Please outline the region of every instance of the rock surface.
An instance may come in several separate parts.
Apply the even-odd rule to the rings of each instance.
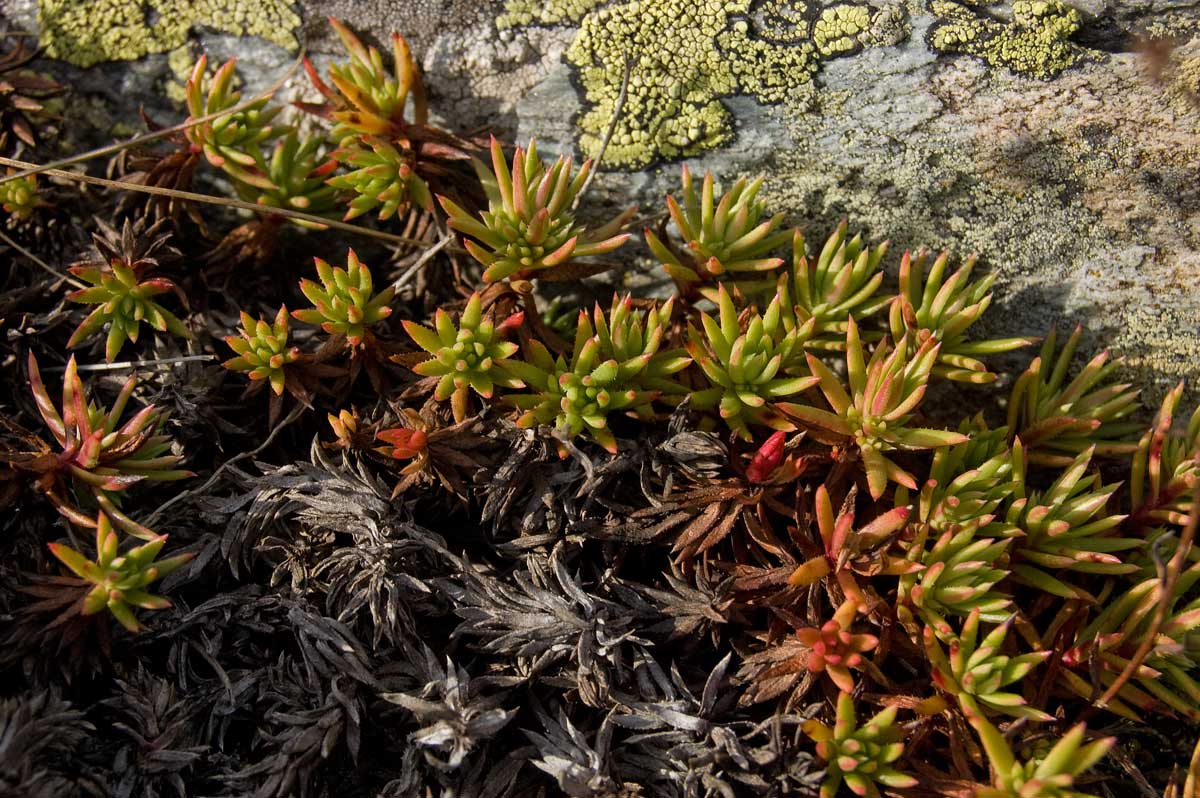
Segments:
[[[65,0],[6,0],[0,8],[13,25],[42,29],[49,52],[83,65],[115,57],[141,60],[101,65],[102,80],[78,84],[117,104],[172,91],[173,73],[200,46],[221,56],[237,53],[249,86],[267,85],[294,56],[293,40],[319,56],[337,51],[322,18],[331,14],[380,39],[396,28],[409,36],[423,63],[433,109],[459,127],[491,126],[521,139],[536,135],[544,149],[594,154],[609,123],[628,59],[629,93],[604,161],[609,170],[597,187],[608,198],[656,203],[677,184],[679,159],[723,177],[765,171],[769,200],[813,235],[822,237],[842,215],[873,239],[890,238],[895,248],[949,248],[958,258],[977,250],[984,265],[1000,274],[991,332],[1038,335],[1052,325],[1085,324],[1093,346],[1112,346],[1159,392],[1182,376],[1200,377],[1200,60],[1200,3],[1164,0],[1021,0],[988,4],[962,0],[827,0],[823,3],[776,0],[473,0],[305,0],[291,7],[272,0],[210,0],[200,6],[168,0],[141,0],[136,43],[128,30],[105,29],[132,12],[96,18],[90,42],[63,38],[62,23],[97,5]],[[1143,38],[1172,39],[1174,47],[1153,58],[1138,53]]]

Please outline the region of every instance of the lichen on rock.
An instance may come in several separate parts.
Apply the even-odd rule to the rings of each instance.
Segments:
[[[302,21],[287,0],[85,0],[40,0],[38,14],[42,45],[49,56],[83,67],[109,61],[135,60],[149,54],[168,52],[185,44],[194,27],[203,26],[240,36],[258,36],[290,50],[298,46],[294,34]]]
[[[581,149],[590,156],[598,151],[620,93],[627,58],[632,59],[626,101],[605,157],[610,165],[631,169],[643,168],[657,160],[692,156],[727,143],[733,133],[734,119],[720,99],[736,94],[750,94],[763,103],[778,103],[811,84],[822,60],[851,54],[874,42],[869,32],[876,17],[883,12],[864,4],[842,3],[827,7],[817,3],[739,0],[680,0],[608,2],[601,0],[507,0],[499,28],[579,23],[579,30],[566,56],[582,89],[585,108],[578,121]]]
[[[847,5],[839,5],[823,9],[813,28],[813,40],[819,53],[827,57],[842,54],[858,49],[858,36],[869,28],[871,23],[871,15],[866,7]]]
[[[942,19],[930,28],[928,41],[931,48],[939,53],[962,53],[982,59],[991,66],[1006,68],[1024,76],[1045,79],[1052,78],[1079,62],[1086,54],[1085,49],[1068,40],[1081,26],[1081,15],[1076,9],[1059,0],[1017,0],[1012,3],[1012,22],[993,19],[972,3],[953,0],[931,0],[929,9]]]
[[[506,0],[504,13],[497,18],[497,26],[501,28],[515,27],[536,24],[555,25],[567,23],[577,24],[590,11],[603,4],[606,0],[557,0],[553,3],[542,0]]]

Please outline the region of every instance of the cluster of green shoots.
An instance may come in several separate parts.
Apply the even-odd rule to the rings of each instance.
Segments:
[[[280,306],[273,319],[256,318],[242,311],[240,334],[226,337],[226,343],[235,356],[222,363],[226,369],[247,373],[254,387],[270,385],[271,424],[278,415],[285,392],[305,405],[310,404],[313,381],[325,376],[343,376],[346,371],[325,362],[337,354],[348,355],[355,368],[365,362],[372,368],[379,350],[371,328],[389,316],[394,290],[391,286],[377,292],[369,268],[360,262],[354,250],[348,250],[346,268],[332,266],[320,258],[314,258],[318,282],[303,278],[298,287],[312,305],[289,313],[285,304]],[[318,352],[306,353],[290,342],[289,318],[320,327],[329,337]]]
[[[372,212],[382,221],[403,214],[411,208],[431,211],[434,202],[430,186],[446,176],[445,162],[465,161],[464,143],[429,125],[421,78],[406,41],[398,34],[393,34],[390,69],[379,51],[362,43],[343,23],[331,18],[330,23],[346,48],[348,61],[331,65],[327,83],[306,58],[305,69],[324,102],[295,104],[331,124],[329,128],[306,134],[265,96],[243,102],[232,58],[209,75],[206,55],[197,60],[185,89],[190,125],[185,131],[192,149],[228,176],[243,200],[266,206],[301,211],[312,216],[327,215],[342,207],[344,221]],[[300,219],[301,226],[320,227],[320,222]]]
[[[30,474],[34,484],[74,527],[95,531],[94,560],[67,543],[50,543],[50,552],[78,578],[81,597],[67,612],[91,616],[106,609],[131,632],[141,629],[133,608],[160,609],[170,605],[165,598],[145,592],[149,585],[185,564],[193,556],[189,552],[158,560],[167,539],[130,517],[120,508],[122,495],[140,483],[177,481],[193,474],[178,467],[183,457],[174,452],[171,438],[162,432],[168,416],[150,404],[121,422],[136,385],[136,377],[130,377],[109,409],[96,404],[88,397],[73,356],[66,365],[60,405],[53,401],[43,381],[38,364],[31,353],[28,364],[30,386],[39,411],[52,440],[32,438],[37,449],[14,464]]]

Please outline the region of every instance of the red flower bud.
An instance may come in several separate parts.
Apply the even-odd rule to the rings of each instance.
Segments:
[[[752,483],[758,484],[766,481],[783,460],[784,450],[785,432],[777,431],[768,438],[754,455],[746,471],[746,477]]]
[[[388,454],[395,459],[408,459],[416,457],[425,452],[427,443],[427,435],[424,431],[404,428],[395,428],[380,431],[376,434],[377,438],[391,445],[394,449]]]

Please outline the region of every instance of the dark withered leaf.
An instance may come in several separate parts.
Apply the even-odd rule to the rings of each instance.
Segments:
[[[610,751],[613,729],[606,718],[595,732],[592,740],[572,723],[564,709],[559,708],[557,717],[551,717],[539,702],[532,706],[545,733],[523,730],[537,749],[537,757],[530,760],[533,765],[553,778],[562,792],[572,798],[605,798],[638,794],[625,791],[612,774]]]
[[[170,429],[192,462],[203,462],[210,453],[213,446],[218,445],[230,436],[241,436],[254,432],[239,407],[222,399],[221,390],[228,373],[214,364],[189,360],[171,364],[157,381],[160,389],[154,399],[154,403],[170,412]],[[167,359],[188,354],[180,349],[176,339],[159,336],[153,338],[154,358]]]
[[[609,599],[586,592],[578,574],[572,574],[562,561],[562,548],[557,546],[546,563],[532,555],[526,558],[524,569],[517,569],[502,580],[465,561],[460,584],[449,580],[443,585],[456,603],[456,613],[462,619],[453,636],[481,639],[484,651],[515,659],[517,673],[536,677],[562,665],[572,665],[574,672],[568,683],[578,690],[582,700],[592,706],[601,706],[611,684],[626,679],[627,651],[647,644],[633,633],[633,614],[625,607]]]
[[[183,191],[191,189],[193,176],[202,159],[199,153],[191,151],[185,140],[176,144],[183,144],[168,152],[158,152],[137,147],[125,147],[109,162],[107,170],[110,178],[133,184]],[[195,224],[204,238],[209,238],[205,224],[194,202],[161,195],[149,195],[136,191],[123,191],[119,193],[115,214],[138,218],[168,219],[177,230],[185,217]],[[158,127],[143,114],[143,118],[152,130]]]
[[[785,706],[792,707],[807,694],[816,681],[807,665],[810,652],[793,634],[788,636],[746,656],[737,674],[737,679],[747,686],[741,702],[746,705],[773,700],[788,694]]]
[[[171,647],[171,657],[181,678],[206,671],[211,675],[212,660],[223,662],[223,669],[231,671],[239,667],[260,668],[284,658],[303,670],[309,683],[326,683],[336,678],[369,686],[376,686],[371,649],[362,644],[345,624],[323,615],[313,606],[303,602],[263,593],[258,586],[247,586],[236,591],[220,594],[191,609],[181,608],[169,624],[163,623],[157,637],[148,638],[144,645],[152,646],[163,640]]]
[[[676,666],[672,665],[669,676],[652,658],[639,663],[639,671],[656,694],[651,700],[631,700],[623,702],[611,719],[614,725],[636,732],[624,739],[615,754],[623,778],[646,784],[655,783],[661,791],[682,796],[699,795],[734,796],[736,782],[749,783],[762,780],[752,777],[755,764],[740,737],[754,727],[747,719],[728,719],[718,722],[736,702],[736,694],[727,690],[726,675],[733,654],[727,654],[705,678],[697,694],[688,685]]]
[[[447,658],[443,667],[433,652],[423,645],[425,683],[415,692],[390,692],[381,694],[382,698],[407,710],[421,727],[410,735],[410,741],[422,751],[427,764],[438,770],[449,771],[458,769],[472,751],[497,735],[513,717],[515,710],[502,708],[509,694],[505,691],[485,693],[489,685],[488,680],[473,680],[467,670]]]
[[[83,711],[74,708],[54,690],[37,690],[0,701],[0,795],[27,798],[54,798],[102,794],[101,785],[86,777],[80,775],[76,766],[81,748],[96,728],[86,720]]]
[[[733,578],[729,577],[716,581],[707,573],[699,571],[690,579],[683,575],[677,565],[672,562],[670,571],[663,573],[664,587],[659,587],[614,579],[608,581],[607,588],[627,606],[643,609],[641,632],[650,637],[664,637],[668,640],[706,638],[718,643],[720,629],[728,620],[734,600],[731,591]]]
[[[716,476],[728,465],[730,457],[728,449],[719,436],[714,433],[691,430],[680,430],[672,434],[662,443],[661,452],[688,477],[697,480]]]
[[[423,798],[431,793],[459,798],[504,798],[534,794],[534,786],[521,776],[532,749],[518,749],[502,756],[496,746],[485,744],[470,754],[462,766],[454,770],[444,770],[426,766],[424,757],[415,746],[407,746],[399,757],[404,774],[389,781],[375,794],[373,798]],[[435,792],[431,786],[436,783],[441,792]]]
[[[794,715],[776,715],[760,723],[731,712],[734,694],[723,691],[728,658],[724,659],[703,682],[699,697],[690,692],[674,667],[669,681],[658,671],[654,680],[664,692],[664,699],[629,705],[630,713],[613,717],[613,724],[636,730],[612,752],[620,778],[652,786],[653,794],[675,798],[733,798],[748,794],[791,795],[815,798],[824,772],[806,745],[800,741],[796,727],[804,718]]]
[[[444,559],[437,556],[438,550],[444,550],[442,541],[433,534],[414,525],[405,525],[394,530],[395,538],[377,543],[363,542],[351,546],[337,547],[317,565],[315,575],[322,581],[325,591],[325,608],[327,613],[363,632],[369,631],[375,647],[384,639],[395,646],[416,635],[415,607],[425,617],[443,615],[447,612],[439,595],[418,574],[436,572],[432,566]]]
[[[111,653],[111,628],[106,616],[98,615],[84,616],[77,611],[89,586],[81,580],[68,576],[26,574],[21,576],[17,592],[30,599],[15,612],[0,643],[0,665],[9,666],[18,665],[29,680],[44,685],[59,683],[69,685],[87,675],[101,672],[108,667]]]
[[[345,625],[336,620],[322,615],[298,603],[293,603],[288,609],[287,618],[299,644],[305,666],[322,679],[330,680],[341,676],[348,677],[365,685],[375,685],[377,681],[369,666],[370,654]]]
[[[280,798],[321,794],[320,786],[330,786],[338,770],[329,761],[345,758],[350,764],[357,758],[361,739],[362,712],[357,685],[334,678],[328,685],[328,690],[315,695],[298,673],[282,666],[271,670],[271,689],[261,693],[263,699],[255,709],[262,719],[256,730],[263,756],[252,764],[220,778],[238,794],[262,798]],[[320,775],[326,767],[333,769],[326,775]]]
[[[145,218],[125,219],[119,230],[105,222],[101,217],[95,217],[94,221],[98,231],[91,236],[95,251],[73,265],[78,266],[92,266],[103,269],[110,268],[114,261],[130,267],[136,272],[154,268],[182,257],[180,251],[173,246],[171,241],[172,235],[164,220],[153,221]]]
[[[207,501],[204,507],[212,521],[224,523],[226,530],[222,544],[225,555],[235,576],[252,565],[258,547],[265,537],[273,536],[272,546],[276,555],[275,567],[304,583],[326,553],[330,535],[345,534],[359,541],[381,542],[387,540],[386,529],[400,520],[389,502],[390,490],[363,467],[352,468],[350,462],[334,463],[315,440],[310,452],[312,462],[278,466],[258,464],[261,474],[256,476],[239,472],[242,492],[232,497]],[[326,539],[327,545],[311,551],[316,560],[305,559],[310,549],[289,550],[285,542],[298,540],[297,528],[302,528],[311,541]]]
[[[644,455],[642,447],[627,448],[616,456],[605,454],[594,458],[570,441],[560,441],[531,430],[520,430],[508,423],[498,424],[496,435],[508,443],[509,455],[476,490],[483,498],[482,519],[500,533],[515,533],[521,537],[511,545],[497,547],[500,551],[517,555],[527,549],[552,543],[568,531],[573,535],[584,535],[601,527],[610,515],[609,506],[619,499],[616,486],[622,476],[636,472]],[[559,444],[568,452],[564,460],[557,455]]]
[[[507,796],[528,794],[533,785],[524,785],[524,789],[518,788],[518,777],[528,759],[519,750],[500,758],[494,746],[485,746],[469,759],[469,763],[454,773],[455,779],[444,786],[443,794],[453,795],[457,798],[503,798]]]
[[[195,785],[199,766],[208,748],[197,735],[203,728],[193,722],[202,704],[180,697],[171,683],[139,667],[129,679],[116,681],[117,695],[101,703],[112,712],[112,728],[123,733],[127,739],[114,758],[112,796],[116,798],[183,796],[191,794],[187,784]]]

